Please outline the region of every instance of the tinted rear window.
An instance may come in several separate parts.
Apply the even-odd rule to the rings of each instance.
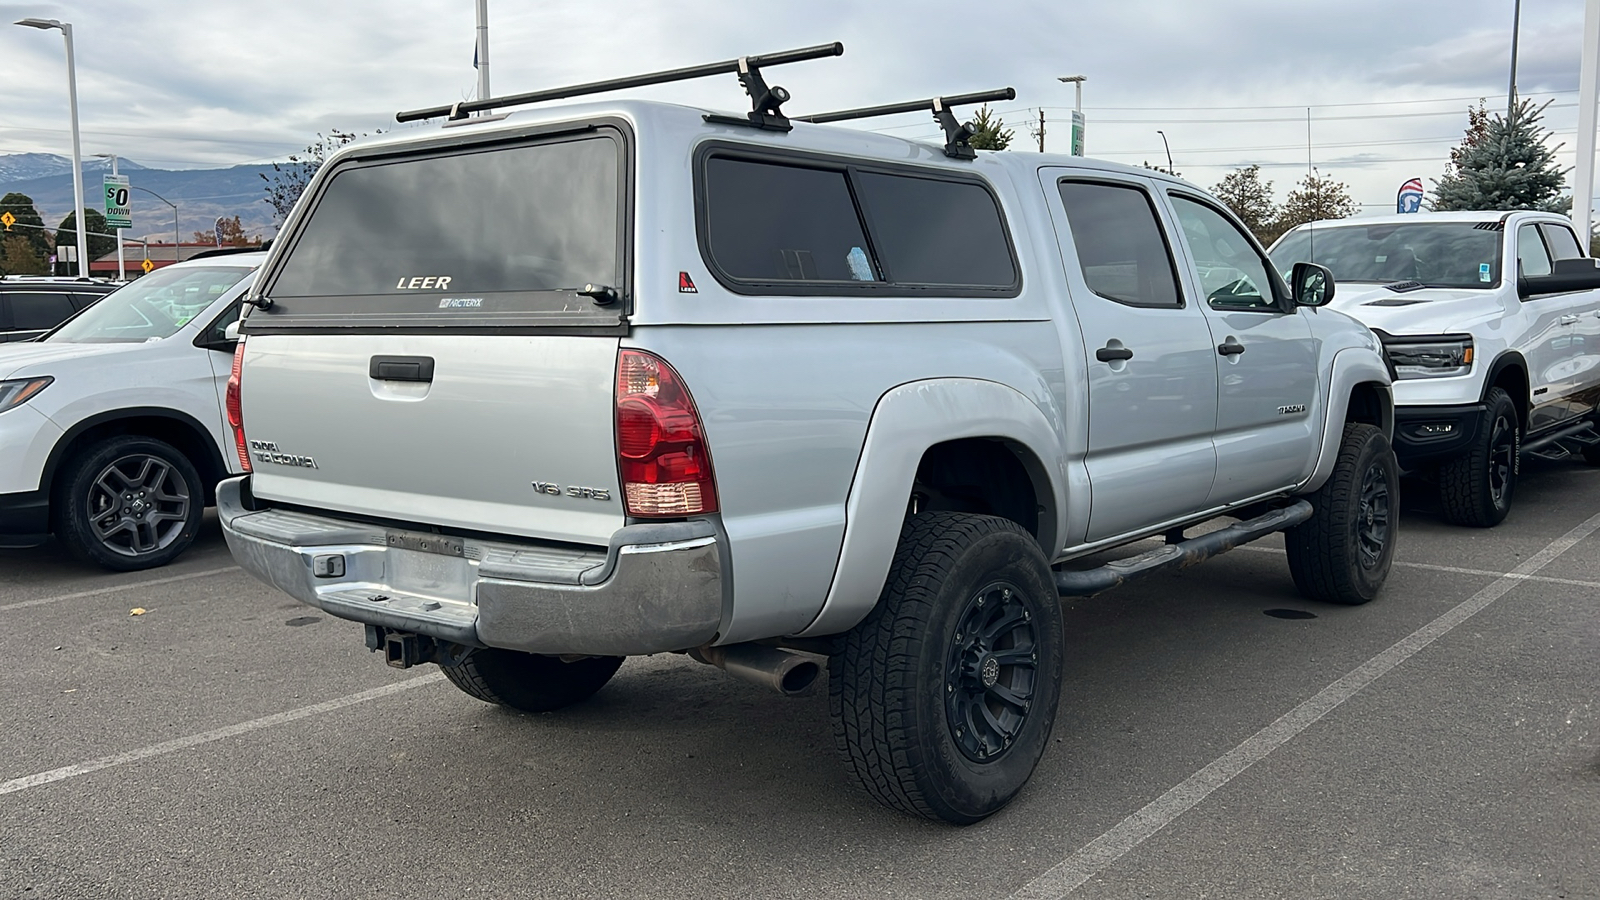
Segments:
[[[390,161],[351,164],[335,173],[323,189],[267,293],[290,313],[323,316],[343,314],[427,320],[468,314],[493,318],[495,313],[583,316],[594,312],[594,303],[573,293],[590,283],[623,289],[621,141],[605,134]],[[322,302],[294,302],[294,298],[329,298]]]
[[[891,280],[900,283],[1007,286],[1015,282],[1015,271],[999,210],[992,196],[978,184],[862,172],[857,181],[879,254]]]
[[[790,282],[820,282],[782,291],[788,293],[892,292],[897,286],[991,292],[1016,288],[1017,273],[1001,212],[992,194],[978,182],[860,170],[822,160],[813,165],[712,156],[704,166],[704,237],[710,260],[722,274],[737,281],[780,287]]]
[[[1088,287],[1099,296],[1135,307],[1173,308],[1182,306],[1175,267],[1150,197],[1137,187],[1099,183],[1063,181],[1059,187],[1082,274]]]
[[[734,278],[761,281],[795,280],[870,281],[879,280],[868,254],[867,243],[843,172],[713,157],[707,168],[707,197],[709,240],[716,263]]]

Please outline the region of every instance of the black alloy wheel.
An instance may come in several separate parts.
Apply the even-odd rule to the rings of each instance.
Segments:
[[[1391,491],[1386,469],[1380,461],[1374,461],[1367,469],[1363,477],[1358,515],[1357,532],[1361,564],[1364,569],[1373,570],[1381,564],[1390,541],[1391,515]]]
[[[1477,435],[1472,444],[1458,456],[1445,460],[1438,467],[1440,505],[1444,518],[1454,524],[1485,528],[1495,526],[1507,516],[1515,494],[1521,445],[1521,421],[1516,404],[1503,388],[1496,386],[1487,391],[1483,410],[1477,422]]]
[[[1008,751],[1025,724],[1032,705],[1038,674],[1038,655],[1031,613],[1023,600],[1022,589],[1008,582],[996,582],[985,587],[969,600],[958,621],[946,664],[946,718],[955,744],[969,760],[988,763]]]

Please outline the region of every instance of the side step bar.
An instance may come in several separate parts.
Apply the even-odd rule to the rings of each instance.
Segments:
[[[1239,522],[1225,528],[1155,549],[1132,557],[1111,562],[1094,569],[1075,571],[1056,571],[1055,578],[1059,594],[1068,597],[1089,597],[1119,586],[1134,578],[1174,568],[1186,568],[1239,546],[1305,522],[1311,517],[1313,510],[1309,502],[1301,500],[1288,506],[1249,520]]]
[[[1520,449],[1523,454],[1533,455],[1552,460],[1564,459],[1574,454],[1566,447],[1561,446],[1561,442],[1571,442],[1584,447],[1600,441],[1600,436],[1593,433],[1594,422],[1582,422],[1524,443]]]

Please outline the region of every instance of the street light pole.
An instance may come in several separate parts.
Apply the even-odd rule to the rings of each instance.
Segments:
[[[150,189],[129,184],[130,189],[140,190],[153,196],[173,209],[174,213],[174,262],[181,261],[180,251],[178,206]]]
[[[56,29],[62,31],[64,37],[68,78],[72,144],[73,177],[78,265],[79,277],[87,277],[88,271],[86,227],[81,166],[81,159],[75,73],[75,60],[71,23],[35,18],[26,18],[16,21],[17,25],[47,30]]]
[[[121,228],[112,229],[116,235],[118,267],[118,281],[126,281],[124,252]],[[118,166],[118,158],[116,154],[104,153],[96,153],[95,158],[109,158],[111,165],[111,173],[114,178],[119,175]]]
[[[1158,129],[1157,132],[1162,138],[1168,162],[1167,174],[1176,176],[1170,151],[1170,146],[1164,131]]]
[[[1516,87],[1521,0],[1514,0],[1514,13],[1508,93],[1507,123],[1509,124],[1516,106]]]
[[[489,45],[488,36],[488,0],[477,0],[476,7],[477,17],[476,36],[477,40],[476,51],[478,74],[477,99],[482,100],[487,99],[490,95]]]

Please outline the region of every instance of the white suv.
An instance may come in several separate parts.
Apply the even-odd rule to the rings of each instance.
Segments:
[[[217,480],[242,470],[224,422],[223,403],[235,342],[227,327],[239,318],[240,300],[266,254],[221,252],[161,269],[120,288],[35,341],[0,346],[0,547],[28,547],[43,543],[52,532],[79,558],[116,570],[146,569],[169,563],[193,541]]]
[[[1331,306],[1360,319],[1378,334],[1396,369],[1394,446],[1403,468],[1436,473],[1444,516],[1454,523],[1488,528],[1509,512],[1521,455],[1558,456],[1581,453],[1591,464],[1600,464],[1600,440],[1593,429],[1600,398],[1600,283],[1600,271],[1583,250],[1568,218],[1541,212],[1479,211],[1404,215],[1303,225],[1280,238],[1270,253],[1283,272],[1304,261],[1332,268],[1340,286]]]

